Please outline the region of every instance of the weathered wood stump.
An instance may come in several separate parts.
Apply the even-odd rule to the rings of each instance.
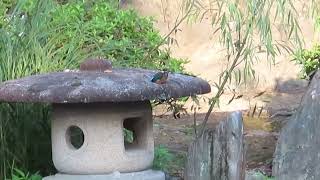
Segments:
[[[187,162],[185,172],[185,180],[244,180],[245,176],[245,157],[244,140],[243,129],[242,116],[241,112],[235,112],[230,114],[226,120],[222,122],[214,129],[210,129],[205,131],[202,136],[193,142],[190,146],[188,152]]]

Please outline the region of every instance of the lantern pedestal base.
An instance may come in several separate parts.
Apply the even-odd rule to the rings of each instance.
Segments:
[[[115,172],[110,174],[102,175],[75,175],[61,174],[57,174],[53,176],[49,176],[42,179],[45,180],[165,180],[165,175],[163,172],[159,171],[150,170],[146,170],[146,171],[135,172],[129,173],[123,173]]]

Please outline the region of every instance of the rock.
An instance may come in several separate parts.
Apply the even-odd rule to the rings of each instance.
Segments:
[[[276,149],[274,156],[275,156],[273,163],[273,174],[277,180],[308,180],[319,179],[320,175],[320,151],[319,153],[320,145],[320,123],[319,119],[320,115],[320,72],[317,72],[312,81],[309,88],[305,94],[297,111],[287,123],[280,134]]]
[[[308,81],[300,79],[299,80],[295,80],[291,79],[286,81],[282,81],[278,79],[276,81],[276,85],[275,89],[277,92],[284,93],[295,93],[303,91],[307,88],[308,84]]]
[[[46,177],[42,180],[165,180],[165,175],[163,172],[159,171],[150,170],[146,170],[146,171],[127,173],[123,173],[115,172],[110,174],[104,175],[71,175],[61,174],[57,174],[53,176]]]
[[[241,112],[234,112],[226,120],[221,122],[214,130],[208,130],[197,140],[193,142],[189,148],[188,153],[187,162],[185,172],[185,180],[211,180],[215,179],[222,180],[244,180],[245,176],[245,159],[244,140],[242,116]]]
[[[93,59],[88,59],[81,63],[80,66],[80,71],[87,71],[104,72],[112,72],[112,62],[110,60],[97,58],[91,58]]]

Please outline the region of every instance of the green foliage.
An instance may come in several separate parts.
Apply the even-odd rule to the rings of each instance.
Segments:
[[[11,7],[12,5],[10,2],[9,0],[9,2],[5,1],[0,1],[0,28],[5,24],[7,20],[6,15],[8,11],[8,7]]]
[[[14,164],[23,170],[29,169],[33,172],[40,170],[43,174],[48,174],[55,171],[51,160],[51,148],[50,125],[49,116],[50,118],[50,107],[38,104],[27,105],[20,103],[16,104],[0,103],[0,159],[1,175],[0,179],[4,179],[5,175],[10,173],[11,167]]]
[[[311,49],[306,49],[299,51],[298,52],[294,54],[294,59],[298,64],[302,65],[302,78],[309,79],[309,81],[315,71],[319,69],[320,65],[320,45],[316,45]]]
[[[155,152],[153,164],[153,168],[156,169],[166,171],[168,171],[170,166],[169,167],[170,162],[174,159],[173,153],[172,155],[167,148],[161,145],[155,148]]]
[[[274,177],[270,177],[266,176],[260,172],[255,173],[254,175],[257,179],[266,180],[275,180],[275,178]]]
[[[178,174],[179,175],[181,176],[185,167],[186,159],[187,158],[186,153],[176,153],[178,154],[174,154],[174,157],[172,161],[170,162],[169,163],[169,168],[168,172],[170,175],[174,175],[174,176]]]
[[[97,56],[103,56],[113,60],[115,66],[128,67],[139,67],[153,69],[158,69],[167,68],[173,71],[183,71],[182,66],[184,62],[183,60],[171,58],[169,53],[158,48],[158,47],[164,43],[162,38],[157,30],[154,29],[153,25],[153,21],[151,18],[139,17],[135,11],[131,10],[124,11],[116,9],[113,5],[102,0],[89,3],[83,3],[75,2],[62,5],[55,9],[52,13],[52,25],[55,27],[62,27],[59,31],[66,35],[61,40],[61,44],[65,44],[75,37],[80,38],[81,48],[89,52],[95,51]],[[90,36],[90,40],[86,38]]]
[[[186,154],[182,153],[174,154],[169,151],[168,148],[167,148],[162,145],[158,145],[160,146],[155,147],[155,151],[153,165],[153,169],[161,170],[166,172],[170,174],[177,173],[177,172],[182,170],[184,167],[186,159]]]
[[[40,180],[43,178],[37,173],[30,175],[29,173],[25,173],[22,171],[18,169],[14,169],[11,175],[12,178],[10,179],[6,179],[9,180]]]
[[[165,68],[176,72],[183,71],[184,60],[171,58],[169,51],[162,50],[158,47],[165,42],[154,28],[152,19],[141,17],[132,10],[118,10],[113,2],[118,1],[73,1],[62,3],[52,0],[26,0],[8,1],[0,1],[0,82],[8,80],[41,73],[77,68],[80,62],[88,57],[100,56],[110,58],[116,67],[137,67],[153,69],[160,69]],[[55,171],[51,161],[50,116],[50,106],[37,104],[0,103],[0,179],[4,179],[9,176],[12,164],[13,164],[25,171],[35,172],[39,170],[42,175],[46,175]]]
[[[133,132],[125,128],[123,128],[124,136],[124,141],[128,143],[133,143],[134,139],[134,135]]]

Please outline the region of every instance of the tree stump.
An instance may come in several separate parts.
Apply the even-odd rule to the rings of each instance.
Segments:
[[[189,147],[187,160],[185,172],[185,180],[244,180],[245,176],[245,157],[244,142],[243,127],[242,116],[241,112],[235,112],[230,114],[226,120],[222,122],[214,129],[209,129],[204,132],[203,135],[193,142]]]

